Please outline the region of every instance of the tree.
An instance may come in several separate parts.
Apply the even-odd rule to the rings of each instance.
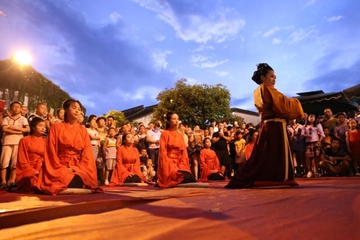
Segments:
[[[123,112],[115,110],[110,110],[106,115],[105,117],[112,116],[113,116],[116,123],[116,126],[119,127],[126,122],[127,122],[127,120]]]
[[[181,79],[176,82],[175,88],[162,90],[157,97],[159,103],[154,110],[153,116],[154,120],[163,120],[167,112],[174,112],[178,114],[180,119],[191,126],[198,125],[202,127],[209,124],[213,120],[219,121],[222,120],[232,121],[236,118],[240,122],[241,119],[232,115],[230,107],[230,99],[231,101],[230,92],[221,83],[214,86],[205,84],[199,85],[188,85],[186,79]]]
[[[49,110],[51,108],[57,109],[62,106],[63,101],[70,98],[70,95],[41,74],[37,72],[34,68],[29,65],[25,66],[20,66],[12,61],[11,59],[0,61],[0,99],[5,97],[2,94],[8,91],[10,101],[17,100],[24,101],[25,96],[28,96],[28,107],[30,111],[35,109],[37,103],[46,103]]]

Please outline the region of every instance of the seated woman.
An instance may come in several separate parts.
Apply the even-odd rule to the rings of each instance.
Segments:
[[[224,180],[225,178],[223,174],[221,172],[219,160],[214,150],[211,149],[211,139],[206,137],[203,141],[204,148],[200,151],[200,162],[201,176],[200,180],[201,182],[205,182],[209,180]]]
[[[184,139],[182,135],[177,129],[179,123],[179,119],[177,114],[171,112],[166,114],[166,129],[161,133],[160,142],[159,160],[158,171],[158,187],[174,187],[180,183],[185,183],[196,182],[196,178],[192,175],[189,164],[189,160],[185,143]]]
[[[43,136],[46,130],[46,124],[43,119],[38,117],[34,117],[30,124],[30,135],[22,138],[19,143],[18,158],[16,168],[16,181],[18,190],[24,192],[33,192],[36,188],[39,172],[43,163],[45,150],[46,140]]]
[[[140,183],[146,181],[141,171],[140,166],[140,159],[138,149],[134,145],[134,138],[133,134],[129,133],[125,133],[122,137],[122,142],[121,146],[117,149],[116,160],[116,165],[110,182],[110,186],[119,185],[123,183]]]
[[[94,190],[102,190],[97,187],[97,178],[95,160],[92,152],[92,148],[89,136],[85,127],[84,127],[78,122],[78,118],[81,112],[82,106],[79,101],[72,99],[68,99],[62,104],[65,111],[64,121],[52,125],[48,136],[43,165],[40,172],[38,182],[38,189],[42,192],[55,195],[68,188],[90,188]]]

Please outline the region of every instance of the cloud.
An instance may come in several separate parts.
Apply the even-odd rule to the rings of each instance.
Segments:
[[[229,61],[227,60],[229,59],[226,59],[224,60],[212,62],[203,62],[200,64],[200,68],[213,68],[223,64]]]
[[[183,2],[167,1],[165,0],[161,1],[133,0],[141,6],[157,13],[157,17],[171,26],[175,29],[176,36],[185,41],[193,41],[199,43],[205,43],[212,41],[220,43],[232,38],[237,35],[241,28],[245,27],[245,21],[239,17],[236,11],[232,9],[217,6],[214,11],[205,15],[203,13],[199,8],[200,2]],[[182,10],[186,8],[186,12]],[[209,4],[204,2],[204,5]]]
[[[0,11],[0,15],[3,16],[7,16],[1,9]]]
[[[200,52],[208,50],[215,50],[215,48],[213,46],[209,45],[200,45],[200,46],[192,50],[192,52]]]
[[[7,32],[15,39],[26,38],[28,44],[32,45],[32,52],[36,53],[36,62],[34,66],[40,72],[56,84],[60,85],[63,90],[80,99],[88,110],[95,114],[106,111],[102,109],[125,109],[137,103],[139,99],[150,104],[156,102],[154,95],[149,93],[142,95],[137,88],[155,84],[161,89],[171,86],[176,79],[174,72],[168,70],[167,56],[172,52],[168,50],[153,50],[143,43],[127,37],[126,33],[128,27],[122,20],[122,16],[114,12],[109,15],[110,21],[100,26],[90,25],[81,13],[60,1],[8,1],[9,8],[13,9],[17,17],[9,19],[15,31],[0,26],[0,31]],[[125,89],[120,95],[113,95],[111,90],[118,88]]]
[[[343,16],[339,15],[337,16],[335,16],[327,18],[326,17],[326,21],[330,23],[338,21],[343,18],[345,18]]]
[[[338,68],[333,68],[331,60],[329,63],[329,59],[335,59],[343,55],[339,52],[334,51],[325,56],[316,62],[316,69],[320,74],[316,77],[308,80],[304,82],[303,86],[309,86],[308,89],[314,88],[310,86],[315,86],[319,88],[325,92],[334,92],[341,91],[349,87],[359,84],[358,76],[360,75],[360,68],[359,70],[360,58],[353,62],[351,66],[346,66]]]
[[[225,76],[229,75],[229,72],[223,71],[215,71],[216,74],[221,77],[225,77]]]
[[[196,64],[200,62],[203,62],[208,60],[209,58],[207,56],[201,55],[192,55],[191,58],[191,63]]]
[[[196,80],[198,79],[192,78],[186,78],[187,82],[187,84],[192,85],[201,84],[200,81]]]
[[[269,30],[263,34],[263,37],[268,37],[274,34],[279,31],[280,31],[280,28],[279,27],[275,27]]]
[[[165,40],[166,38],[166,36],[161,34],[155,34],[153,37],[156,41],[161,42]]]
[[[310,0],[305,3],[305,7],[307,7],[311,6],[315,4],[317,0]]]
[[[109,17],[110,21],[115,24],[119,23],[119,21],[121,21],[123,19],[121,15],[119,13],[115,12],[114,12],[110,14]]]
[[[282,42],[281,38],[273,38],[272,41],[273,44],[276,45],[282,43]]]
[[[168,50],[161,50],[157,49],[159,50],[154,50],[152,54],[153,60],[154,60],[154,64],[155,68],[159,71],[159,70],[166,69],[168,65],[167,58],[168,55],[172,54],[172,51]]]
[[[193,55],[191,58],[191,62],[193,66],[203,68],[213,68],[223,64],[229,61],[227,60],[229,59],[225,59],[220,61],[210,61],[212,60],[208,57],[203,55]]]
[[[290,44],[295,44],[305,40],[309,38],[311,38],[315,37],[318,32],[315,28],[316,27],[311,27],[307,29],[302,29],[302,28],[297,30],[293,32],[289,35],[288,40],[287,42]]]

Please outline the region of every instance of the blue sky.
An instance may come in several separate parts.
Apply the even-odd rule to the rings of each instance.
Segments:
[[[275,69],[277,76],[276,88],[288,96],[294,96],[299,92],[318,90],[326,92],[337,92],[359,83],[360,67],[360,3],[356,0],[205,0],[60,0],[55,1],[45,0],[0,0],[0,59],[9,59],[17,49],[28,50],[33,58],[32,66],[38,71],[84,104],[88,114],[102,115],[110,110],[123,110],[140,105],[150,106],[157,103],[156,97],[158,93],[166,88],[172,88],[177,80],[185,77],[190,84],[223,84],[231,92],[231,106],[254,111],[252,93],[257,85],[250,79],[257,63],[266,62]]]

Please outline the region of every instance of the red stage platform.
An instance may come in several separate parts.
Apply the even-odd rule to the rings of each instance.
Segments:
[[[360,177],[341,177],[325,178],[296,179],[301,186],[294,188],[242,189],[237,190],[224,188],[225,182],[218,182],[210,183],[210,188],[180,188],[162,189],[151,186],[143,187],[104,187],[105,193],[81,195],[60,195],[56,196],[0,192],[0,239],[104,239],[108,238],[121,239],[280,239],[360,239]]]

